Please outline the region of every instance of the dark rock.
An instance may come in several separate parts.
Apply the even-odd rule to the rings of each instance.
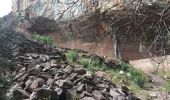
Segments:
[[[65,73],[61,71],[58,71],[56,75],[54,76],[54,80],[56,80],[60,78],[61,78],[61,76],[65,75]]]
[[[41,62],[45,62],[48,61],[50,59],[49,56],[45,55],[40,55],[40,57],[39,58],[43,61]]]
[[[77,89],[78,92],[82,92],[85,88],[85,85],[83,84],[81,84]]]
[[[108,88],[110,87],[106,84],[97,84],[97,88],[98,87],[103,89],[104,88]]]
[[[40,88],[42,89],[38,89],[36,93],[33,95],[37,95],[35,97],[37,98],[34,100],[43,100],[44,98],[48,98],[48,100],[50,96],[51,100],[59,100],[59,97],[57,93],[56,92],[49,89],[48,89]]]
[[[34,53],[32,53],[31,56],[34,60],[35,59],[39,58],[39,55]]]
[[[52,74],[44,72],[39,72],[39,74],[37,76],[45,80],[48,80],[48,78],[52,78],[53,77]]]
[[[51,59],[55,59],[56,60],[61,58],[61,56],[59,55],[55,56],[54,55],[50,56]]]
[[[17,80],[22,77],[25,73],[25,72],[21,73],[20,73],[13,79]]]
[[[133,94],[132,93],[128,95],[127,100],[142,100],[138,98]]]
[[[123,86],[121,86],[121,88],[122,92],[123,92],[127,95],[129,95],[129,89],[127,87]]]
[[[67,89],[65,92],[65,98],[66,96],[65,100],[79,100],[79,96],[78,95],[74,89]]]
[[[86,71],[88,72],[84,75],[89,79],[93,79],[93,76],[91,72],[90,71]]]
[[[82,98],[86,96],[92,97],[92,94],[86,91],[84,91],[80,94],[80,98]]]
[[[123,96],[118,96],[118,99],[116,100],[125,100],[127,99]],[[114,98],[112,99],[114,100]],[[115,97],[115,99],[116,99],[116,98]]]
[[[18,89],[17,89],[13,91],[13,97],[17,100],[28,99],[30,96],[30,94],[24,90]]]
[[[98,100],[104,100],[106,98],[98,91],[94,91],[93,94],[94,97]]]
[[[24,74],[20,77],[17,78],[17,81],[21,82],[22,81],[26,81],[28,77],[28,75],[30,74],[26,73]]]
[[[65,73],[70,74],[72,72],[73,68],[71,66],[67,66],[64,70]]]
[[[40,87],[44,85],[46,83],[44,79],[40,78],[35,79],[38,81],[38,86]]]
[[[71,73],[68,77],[68,79],[72,81],[76,79],[78,75],[77,73]]]
[[[36,80],[35,79],[29,87],[30,91],[33,92],[38,86],[38,81]]]
[[[68,80],[59,80],[55,82],[56,85],[60,87],[65,89],[69,89],[73,87],[73,83]]]
[[[37,69],[33,68],[34,69],[29,70],[29,76],[39,75],[40,71],[41,70]]]
[[[81,99],[79,100],[97,100],[95,98],[91,97],[85,97]]]
[[[36,100],[37,99],[36,92],[32,92],[32,94],[30,96],[29,100]]]
[[[128,96],[121,90],[123,89],[118,89],[120,88],[116,89],[116,93],[117,92],[123,96]]]
[[[28,80],[27,80],[25,84],[26,88],[25,89],[30,92],[32,92],[39,87],[43,86],[45,83],[45,82],[42,78],[38,78],[32,77]]]
[[[79,69],[75,69],[75,72],[79,74],[79,75],[83,75],[86,74],[87,70],[83,68],[77,68]]]
[[[52,59],[51,61],[50,59],[50,63],[51,67],[57,67],[57,63],[56,60]]]
[[[19,87],[22,87],[24,89],[26,87],[25,82],[21,82],[19,85],[21,86]]]
[[[53,79],[52,78],[48,78],[47,83],[48,86],[52,86],[53,84]]]
[[[51,64],[49,62],[45,62],[47,63],[44,63],[44,67],[43,71],[46,71],[50,69],[51,68]]]
[[[36,78],[34,77],[29,77],[29,78],[25,83],[25,89],[28,91],[30,91],[30,86],[34,80]]]
[[[111,88],[110,90],[110,94],[113,98],[118,99],[119,96],[121,96],[121,94],[115,91],[117,90],[115,88]]]
[[[12,88],[8,90],[10,91],[6,94],[7,97],[12,98],[13,96],[13,91],[20,87],[20,85],[19,84],[15,84],[15,85],[11,87]]]
[[[57,87],[55,90],[59,96],[60,95],[61,95],[63,91],[62,89]]]

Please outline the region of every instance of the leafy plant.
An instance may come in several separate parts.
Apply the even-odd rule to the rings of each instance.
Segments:
[[[120,74],[119,74],[120,78],[118,79],[127,81],[127,83],[129,83],[133,82],[138,85],[138,86],[142,88],[144,86],[146,79],[142,71],[140,71],[134,68],[130,65],[127,63],[123,62],[117,66],[119,66],[119,68],[115,70],[114,71],[113,67],[109,67],[103,60],[103,59],[97,56],[91,57],[92,58],[84,57],[80,58],[78,61],[77,57],[78,58],[77,50],[70,50],[72,51],[68,51],[66,54],[67,59],[71,61],[71,62],[78,63],[82,65],[89,70],[94,73],[94,72],[99,71],[103,71],[107,72],[110,71],[114,73],[118,73],[120,72],[118,71],[123,70],[125,74],[126,72],[125,76],[120,76]],[[111,65],[114,66],[116,65]],[[126,75],[127,74],[129,75]]]
[[[97,57],[92,57],[94,58],[83,58],[79,60],[79,63],[83,65],[84,67],[93,72],[98,71],[104,71],[108,70],[108,66],[102,61],[101,60],[101,59]]]
[[[37,40],[45,43],[49,45],[53,45],[54,41],[53,41],[52,37],[44,35],[35,34],[34,36],[33,34],[33,38]]]
[[[166,85],[164,86],[166,91],[170,92],[170,81],[168,81],[164,84]]]
[[[94,66],[99,67],[101,67],[102,63],[99,58],[92,58],[91,60],[91,64]]]
[[[87,58],[84,58],[80,60],[80,63],[86,68],[88,68],[90,65],[91,59]]]
[[[131,81],[132,79],[138,86],[142,88],[144,86],[145,82],[145,78],[143,74],[141,74],[143,73],[133,68],[131,68],[129,69]]]
[[[121,67],[121,70],[126,71],[128,70],[129,66],[130,65],[126,63],[122,63],[120,67]]]
[[[71,50],[66,53],[66,55],[67,59],[73,62],[76,62],[78,57],[78,50],[74,49],[75,50]]]

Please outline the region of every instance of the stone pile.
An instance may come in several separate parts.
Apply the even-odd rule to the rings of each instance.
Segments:
[[[20,56],[17,57],[19,69],[19,74],[15,77],[16,83],[9,91],[6,96],[14,98],[17,100],[137,100],[137,98],[131,93],[129,93],[127,88],[122,86],[123,87],[118,87],[110,81],[105,79],[105,78],[94,75],[92,73],[81,67],[70,65],[61,53],[56,53],[52,55],[41,54],[35,53],[25,53],[24,55]]]

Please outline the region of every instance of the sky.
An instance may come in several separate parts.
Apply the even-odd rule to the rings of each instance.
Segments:
[[[11,8],[12,0],[0,0],[0,17],[1,17],[8,14],[12,9]]]

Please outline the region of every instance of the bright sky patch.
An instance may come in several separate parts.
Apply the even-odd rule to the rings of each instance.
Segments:
[[[0,17],[1,17],[8,14],[12,9],[11,7],[12,1],[13,0],[0,0]]]

